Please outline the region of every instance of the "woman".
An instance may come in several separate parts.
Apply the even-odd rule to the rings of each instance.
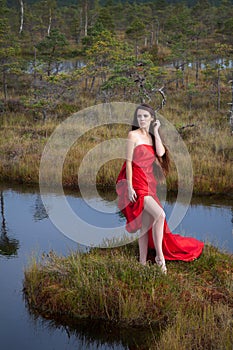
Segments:
[[[152,107],[146,104],[142,104],[136,108],[132,129],[128,134],[126,159],[117,179],[118,206],[127,219],[126,228],[129,232],[135,232],[140,228],[139,245],[140,263],[145,265],[147,260],[148,247],[156,249],[156,254],[155,261],[165,275],[167,271],[165,260],[177,260],[190,261],[195,259],[201,254],[204,244],[196,239],[184,237],[170,232],[165,219],[165,214],[163,209],[156,194],[156,181],[153,170],[154,164],[159,162],[165,174],[169,171],[169,160],[168,153],[161,140],[159,133],[160,121],[155,119],[155,113]]]

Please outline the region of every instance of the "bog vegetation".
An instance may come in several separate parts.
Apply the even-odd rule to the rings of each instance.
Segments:
[[[31,265],[25,272],[24,291],[29,309],[36,315],[40,314],[49,319],[62,319],[68,316],[74,319],[107,321],[112,323],[115,327],[132,327],[141,330],[151,329],[151,334],[143,340],[143,344],[134,344],[134,348],[142,349],[217,349],[231,349],[233,339],[232,304],[233,300],[232,281],[232,256],[219,252],[216,248],[206,245],[202,256],[197,260],[191,263],[179,262],[168,262],[168,275],[164,276],[153,263],[143,266],[138,263],[138,245],[134,243],[129,245],[113,249],[93,249],[87,254],[75,252],[66,257],[61,257],[50,251],[39,264],[35,258]],[[160,333],[158,338],[158,328]]]
[[[47,139],[58,124],[73,113],[94,104],[121,101],[138,103],[142,101],[149,102],[155,107],[161,104],[159,89],[166,95],[167,103],[162,112],[165,117],[174,124],[186,143],[192,158],[194,173],[194,191],[204,193],[233,192],[231,177],[233,153],[232,146],[233,94],[233,19],[233,6],[231,1],[189,1],[177,2],[157,0],[152,2],[142,1],[127,2],[121,1],[59,1],[51,0],[8,2],[1,0],[0,5],[0,75],[0,179],[29,183],[37,183],[40,157]],[[79,144],[68,156],[64,171],[64,186],[77,186],[76,169],[86,150],[102,140],[113,137],[108,130],[96,129],[93,136],[88,134],[83,145]],[[120,165],[116,160],[116,165],[99,171],[97,182],[103,185],[113,185]],[[177,186],[177,176],[174,168],[168,179],[168,188],[175,190]],[[127,132],[126,128],[119,127],[115,131],[115,136],[125,137]]]

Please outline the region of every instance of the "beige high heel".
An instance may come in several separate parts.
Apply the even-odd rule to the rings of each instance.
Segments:
[[[163,260],[158,258],[159,257],[155,257],[155,261],[156,263],[160,268],[162,273],[166,275],[167,274],[167,270],[164,258]]]

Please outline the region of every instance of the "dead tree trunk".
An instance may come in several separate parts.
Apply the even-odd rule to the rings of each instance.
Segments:
[[[4,212],[4,204],[3,191],[1,191],[0,194],[1,211],[2,221],[2,225],[4,225],[5,227],[6,223]]]
[[[83,11],[81,7],[80,12],[79,27],[77,28],[76,41],[78,45],[80,43],[83,32],[82,33],[83,23]]]
[[[196,61],[196,65],[195,63],[196,69],[195,75],[196,81],[197,83],[199,79],[199,60],[197,57]],[[199,33],[196,38],[196,50],[198,56],[199,46]]]
[[[86,0],[84,6],[84,17],[85,21],[84,22],[84,36],[87,36],[88,20],[88,5],[87,0]]]
[[[48,28],[47,35],[50,36],[51,27],[52,19],[52,12],[50,7],[49,12],[49,23]]]
[[[20,25],[19,34],[21,34],[23,30],[24,18],[24,5],[22,0],[19,0],[20,4]]]
[[[160,24],[157,18],[156,23],[157,21],[156,32],[155,36],[156,38],[156,44],[158,47],[159,41],[159,36]]]
[[[229,120],[231,131],[232,136],[233,134],[233,80],[230,80],[229,82],[231,85],[231,101],[232,102],[228,103],[231,107],[230,108],[230,112],[229,110],[230,114]]]
[[[221,94],[220,87],[220,67],[218,67],[217,74],[217,110],[220,111]]]

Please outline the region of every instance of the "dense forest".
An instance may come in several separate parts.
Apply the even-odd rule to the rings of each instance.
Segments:
[[[83,64],[83,68],[75,71],[76,76],[85,80],[86,90],[97,95],[104,92],[105,99],[110,99],[111,91],[115,98],[127,98],[127,91],[136,81],[138,88],[138,95],[149,98],[151,87],[164,85],[171,81],[176,81],[176,87],[199,82],[201,68],[205,65],[203,77],[220,83],[220,72],[232,55],[233,33],[233,6],[229,0],[222,0],[216,7],[207,1],[197,1],[193,7],[189,7],[183,2],[172,4],[163,0],[159,0],[152,2],[138,2],[106,1],[106,5],[101,5],[101,1],[93,1],[87,0],[71,5],[66,1],[66,6],[60,6],[56,0],[27,1],[18,1],[15,7],[8,6],[6,1],[1,0],[0,33],[1,49],[0,53],[1,69],[1,89],[4,101],[16,94],[22,95],[22,87],[19,83],[23,83],[34,89],[33,95],[37,96],[36,89],[37,83],[42,80],[43,74],[56,76],[58,81],[59,63],[69,58],[79,58]],[[186,73],[191,64],[195,69],[195,81],[189,81]],[[164,69],[164,65],[170,65],[174,68],[173,72]],[[218,110],[221,102],[218,101]]]
[[[233,124],[233,6],[231,0],[213,1],[167,1],[163,0],[147,1],[100,1],[28,0],[12,1],[0,0],[0,105],[1,125],[15,125],[21,121],[23,125],[29,123],[31,130],[41,123],[52,120],[54,124],[45,133],[45,139],[58,122],[78,110],[98,103],[116,101],[138,102],[142,101],[149,102],[156,106],[160,106],[162,94],[167,98],[166,115],[189,142],[192,150],[197,141],[192,139],[193,135],[207,137],[207,125],[209,131],[218,128],[230,134],[230,120]],[[27,162],[24,168],[24,172],[29,180],[36,181],[30,170],[35,158],[39,159],[39,149],[31,164],[23,155],[29,151],[8,149],[9,143],[3,146],[1,153],[5,153],[1,166],[10,174],[9,160],[15,170],[22,159]],[[212,157],[212,151],[222,159],[218,166],[222,169],[221,162],[229,163],[229,173],[232,159],[231,139],[219,134],[219,140],[212,131],[213,144],[208,146],[209,152],[207,157]],[[198,181],[203,183],[203,171],[209,177],[211,166],[215,172],[215,164],[209,165],[205,165],[205,170],[199,169]],[[224,173],[225,188],[227,185],[228,172]],[[218,170],[212,178],[220,178]],[[40,129],[41,141],[44,134]]]
[[[100,0],[97,2],[101,5],[118,4],[118,3],[125,4],[125,3],[130,4],[137,3],[135,4],[150,3],[156,3],[173,4],[181,3],[185,4],[189,6],[194,6],[197,4],[198,0],[157,0],[153,1],[149,0]],[[57,0],[57,5],[60,6],[81,5],[83,1],[77,0]],[[210,0],[209,3],[211,5],[218,6],[221,4],[221,0]],[[7,0],[7,5],[11,7],[16,6],[17,6],[16,1],[14,0]],[[40,1],[41,0],[26,0],[25,3],[29,4],[33,4]],[[232,0],[229,1],[232,3]],[[97,1],[92,1],[95,2]]]

